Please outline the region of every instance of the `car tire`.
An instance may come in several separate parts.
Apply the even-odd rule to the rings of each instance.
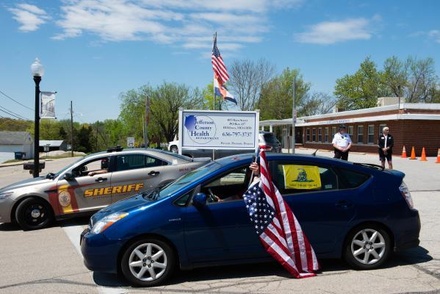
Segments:
[[[386,261],[390,255],[391,251],[391,239],[388,233],[382,228],[376,225],[364,225],[351,231],[347,239],[344,251],[344,259],[352,268],[360,270],[368,270],[381,267]]]
[[[171,146],[170,151],[174,153],[178,153],[178,147],[176,146]]]
[[[148,287],[162,284],[171,276],[175,269],[176,262],[174,253],[170,246],[166,242],[152,238],[146,238],[135,242],[126,249],[121,260],[121,270],[124,277],[128,282],[134,286]]]
[[[15,213],[15,217],[17,222],[23,230],[35,230],[45,228],[52,224],[54,220],[54,215],[51,206],[45,201],[41,199],[35,197],[31,197],[24,200],[18,205]]]

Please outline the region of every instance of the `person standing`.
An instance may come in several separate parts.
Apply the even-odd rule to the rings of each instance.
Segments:
[[[389,132],[389,127],[384,127],[382,131],[382,135],[381,133],[378,140],[378,146],[379,158],[381,162],[382,167],[385,168],[385,159],[388,163],[388,165],[389,169],[393,169],[392,158],[392,149],[394,145],[394,141],[393,137]]]
[[[347,133],[346,132],[346,127],[345,125],[341,125],[339,126],[339,130],[334,136],[332,142],[334,149],[334,158],[345,160],[348,160],[348,157],[349,151],[352,145],[352,141],[349,134]]]

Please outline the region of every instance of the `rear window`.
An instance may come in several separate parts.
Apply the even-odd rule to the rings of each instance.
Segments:
[[[370,178],[370,175],[357,172],[345,169],[340,169],[339,172],[339,178],[340,188],[345,188],[345,189],[358,187],[361,185]]]

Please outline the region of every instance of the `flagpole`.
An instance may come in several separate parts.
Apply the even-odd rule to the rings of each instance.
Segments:
[[[215,87],[215,83],[214,78],[215,80],[215,75],[214,73],[213,80],[213,110],[216,110],[216,100]],[[217,36],[217,32],[215,32],[213,36],[213,51],[214,49],[215,43]],[[212,158],[215,159],[215,151],[213,148],[212,153]]]

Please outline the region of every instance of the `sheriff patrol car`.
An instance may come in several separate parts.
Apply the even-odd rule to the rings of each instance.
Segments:
[[[130,149],[124,150],[119,147],[86,156],[57,172],[15,183],[0,189],[0,223],[17,222],[23,230],[32,230],[39,229],[49,226],[54,220],[94,212],[112,203],[145,190],[163,186],[177,178],[207,163],[211,158],[199,158],[195,159],[169,152],[155,149]]]

